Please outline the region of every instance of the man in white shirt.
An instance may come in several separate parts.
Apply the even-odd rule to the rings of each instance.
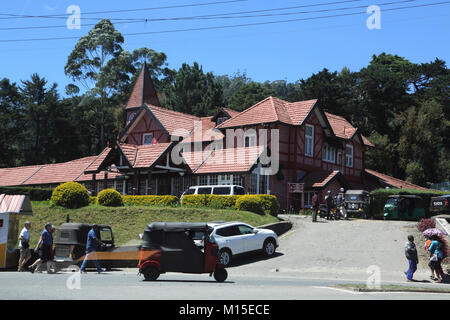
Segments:
[[[20,243],[19,242],[20,255],[18,269],[18,271],[24,271],[23,267],[26,263],[31,257],[31,252],[29,248],[30,234],[31,223],[27,220],[24,224],[24,227],[21,232],[19,237]]]

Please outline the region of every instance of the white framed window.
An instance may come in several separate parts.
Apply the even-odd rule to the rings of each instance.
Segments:
[[[142,144],[144,145],[148,145],[152,144],[153,134],[151,133],[147,133],[149,134],[143,134],[143,140]]]
[[[200,176],[199,177],[199,185],[208,185],[208,176],[204,175]]]
[[[353,160],[354,150],[353,145],[346,144],[345,161],[345,165],[348,167],[353,167]]]
[[[335,163],[336,159],[336,152],[335,148],[329,146],[328,144],[324,144],[322,150],[322,157],[323,161],[329,162],[331,163]]]
[[[314,150],[314,126],[310,125],[307,124],[305,127],[305,155],[311,157],[313,156]]]

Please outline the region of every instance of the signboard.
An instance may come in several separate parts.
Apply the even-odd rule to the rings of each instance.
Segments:
[[[288,192],[291,193],[303,193],[304,191],[304,183],[288,183]]]

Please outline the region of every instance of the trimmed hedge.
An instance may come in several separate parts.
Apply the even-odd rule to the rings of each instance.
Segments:
[[[98,204],[105,206],[114,207],[116,207],[123,206],[123,202],[122,197],[120,193],[114,189],[104,189],[98,194],[97,199]]]
[[[235,205],[238,210],[246,210],[258,213],[260,208],[255,207],[254,203],[256,202],[259,203],[263,211],[267,211],[271,215],[276,217],[279,213],[280,207],[278,200],[275,195],[259,194],[253,195],[246,195],[240,196]],[[250,207],[252,210],[242,208]],[[257,211],[251,211],[253,210]]]
[[[250,211],[251,212],[263,215],[264,214],[264,210],[262,205],[261,198],[258,198],[251,195],[246,195],[248,196],[242,196],[237,200],[235,205],[238,210]]]
[[[420,196],[424,200],[425,214],[428,218],[430,215],[429,208],[431,196],[432,197],[438,196],[449,193],[448,192],[436,190],[427,190],[405,189],[377,189],[370,192],[371,198],[371,206],[370,210],[373,217],[376,218],[382,218],[383,216],[384,205],[385,205],[387,200],[390,195],[415,195]]]
[[[201,207],[203,206],[210,207],[218,209],[233,208],[235,207],[235,203],[239,196],[230,196],[210,195],[203,194],[205,195],[187,195],[183,196],[181,203],[182,205],[187,206]]]
[[[251,211],[256,213],[260,213],[266,211],[273,216],[277,217],[280,207],[277,197],[273,195],[262,194],[248,195],[241,195],[227,196],[213,195],[207,194],[209,195],[187,195],[183,196],[181,203],[184,206],[205,207],[209,207],[217,209],[236,208],[234,209]],[[241,204],[243,200],[240,199],[250,199],[249,202],[258,202],[260,206],[256,206],[253,204]],[[253,210],[243,209],[244,205]]]
[[[173,206],[177,205],[179,200],[178,197],[170,195],[134,195],[136,196],[130,195],[126,195],[122,197],[124,205],[129,206],[153,206],[157,205],[164,206]]]
[[[54,205],[72,209],[88,206],[89,202],[89,193],[87,189],[82,185],[76,182],[67,182],[60,185],[54,189],[51,198],[51,205],[54,206]]]
[[[31,201],[43,201],[48,200],[50,199],[52,195],[53,189],[48,188],[26,187],[0,187],[0,194],[21,195],[29,195]]]

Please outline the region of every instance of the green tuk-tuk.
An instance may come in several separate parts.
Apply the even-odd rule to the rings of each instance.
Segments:
[[[384,207],[384,218],[387,219],[414,220],[418,220],[421,218],[425,217],[425,208],[423,199],[419,196],[415,195],[390,195]]]

